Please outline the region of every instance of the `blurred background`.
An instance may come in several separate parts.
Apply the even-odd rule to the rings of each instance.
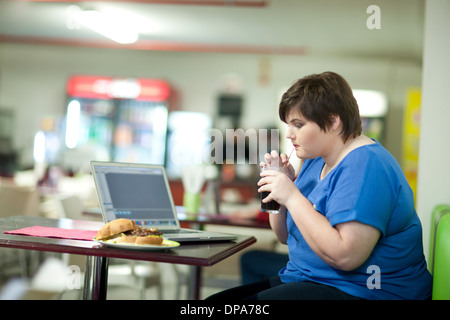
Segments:
[[[20,169],[34,167],[33,151],[35,134],[40,130],[47,134],[46,160],[77,171],[79,164],[65,163],[68,152],[74,163],[73,150],[98,144],[116,151],[104,150],[109,156],[119,160],[135,157],[139,161],[164,162],[163,154],[138,156],[138,145],[150,143],[152,136],[145,131],[130,136],[128,123],[135,127],[138,120],[142,126],[152,127],[144,120],[154,118],[150,105],[161,104],[169,111],[201,112],[210,118],[204,125],[220,129],[231,128],[283,128],[276,113],[280,96],[296,79],[308,74],[332,70],[343,75],[354,89],[375,91],[382,94],[387,105],[370,128],[399,161],[403,163],[402,146],[404,115],[409,91],[421,86],[424,13],[424,0],[369,1],[359,0],[311,0],[182,1],[1,1],[0,6],[0,102],[2,125],[2,149],[11,150],[15,156],[14,167]],[[81,98],[81,118],[72,120],[78,123],[78,138],[71,150],[64,143],[69,104],[73,98]],[[148,84],[147,90],[168,90],[161,97],[143,93],[139,97],[139,79],[154,79],[164,83]],[[131,33],[131,40],[112,40],[91,28],[108,29],[103,34]],[[136,144],[133,155],[124,156],[120,147]],[[367,10],[375,3],[380,10],[378,21],[375,11]],[[103,26],[90,26],[90,14],[97,23],[104,22]],[[97,77],[97,93],[94,88],[96,80],[84,76]],[[234,103],[223,96],[236,97]]]
[[[221,0],[52,1],[7,1],[0,1],[0,173],[4,185],[38,187],[38,214],[54,217],[69,216],[68,212],[58,211],[49,201],[75,195],[80,199],[82,209],[98,207],[88,165],[91,159],[165,164],[168,172],[176,205],[182,205],[181,169],[193,153],[202,153],[212,145],[211,131],[225,134],[226,129],[279,130],[280,150],[289,153],[290,147],[284,138],[285,124],[278,119],[278,105],[281,95],[295,80],[309,74],[331,71],[341,74],[353,89],[359,104],[365,133],[381,142],[399,161],[414,191],[416,190],[424,42],[425,0]],[[219,165],[209,178],[221,183],[220,201],[224,212],[249,209],[257,199],[255,165],[246,157],[244,164]]]

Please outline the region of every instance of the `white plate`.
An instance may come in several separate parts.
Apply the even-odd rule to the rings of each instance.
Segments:
[[[119,248],[123,249],[144,250],[150,250],[148,251],[157,250],[165,250],[174,248],[180,246],[180,243],[173,241],[164,239],[162,243],[163,244],[157,245],[140,245],[125,243],[116,243],[111,240],[104,241],[100,240],[96,240],[94,237],[93,241],[111,247]]]

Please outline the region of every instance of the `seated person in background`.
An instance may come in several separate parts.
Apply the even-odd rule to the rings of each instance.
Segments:
[[[432,278],[428,270],[423,252],[421,223],[415,210],[413,194],[398,162],[381,144],[361,134],[361,122],[358,106],[348,83],[338,74],[330,72],[300,78],[283,95],[279,108],[280,119],[288,125],[286,138],[290,139],[295,148],[297,157],[304,160],[300,173],[294,181],[294,170],[286,154],[279,155],[276,151],[265,156],[266,163],[279,162],[286,165],[286,172],[268,171],[261,173],[258,192],[270,192],[263,202],[274,200],[281,205],[280,214],[269,214],[270,224],[280,242],[289,245],[289,262],[272,278],[230,289],[213,295],[209,299],[350,299],[427,299],[431,297]]]

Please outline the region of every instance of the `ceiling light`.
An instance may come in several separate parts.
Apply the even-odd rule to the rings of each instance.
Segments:
[[[45,135],[43,131],[39,131],[35,134],[34,138],[34,142],[33,157],[35,162],[44,162],[45,160],[45,150],[46,140]]]
[[[65,143],[68,149],[72,149],[76,147],[78,143],[80,119],[81,107],[80,103],[76,100],[72,100],[68,105],[66,123],[66,130]]]
[[[139,38],[139,34],[133,27],[130,22],[126,20],[123,16],[112,15],[108,15],[95,10],[82,10],[77,6],[72,5],[68,9],[69,17],[67,21],[67,25],[69,29],[79,29],[82,25],[118,43],[123,44],[128,44],[136,42]]]

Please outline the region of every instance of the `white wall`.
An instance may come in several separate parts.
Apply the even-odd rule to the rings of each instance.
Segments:
[[[243,128],[261,128],[278,121],[277,112],[278,101],[281,90],[286,88],[296,79],[308,74],[331,70],[341,73],[354,88],[383,90],[388,94],[390,106],[386,146],[401,162],[401,139],[404,101],[406,88],[421,86],[421,66],[414,62],[382,59],[342,58],[302,56],[264,56],[248,54],[225,54],[139,51],[11,44],[0,44],[0,107],[12,107],[16,112],[14,144],[21,152],[23,165],[32,164],[32,146],[34,133],[39,129],[41,119],[46,116],[62,116],[65,111],[65,84],[71,74],[90,74],[114,76],[160,78],[168,80],[180,94],[180,109],[206,112],[212,115],[216,113],[216,97],[223,83],[224,76],[231,73],[239,75],[242,81],[245,100],[245,108],[242,123]],[[266,62],[269,78],[269,83],[264,85],[259,82],[262,62]]]
[[[443,203],[450,204],[450,132],[449,128],[450,118],[449,82],[450,66],[450,2],[446,0],[428,0],[426,7],[425,32],[422,97],[421,108],[421,119],[417,199],[417,209],[423,225],[425,253],[428,259],[430,230],[431,224],[431,212],[436,205]]]

